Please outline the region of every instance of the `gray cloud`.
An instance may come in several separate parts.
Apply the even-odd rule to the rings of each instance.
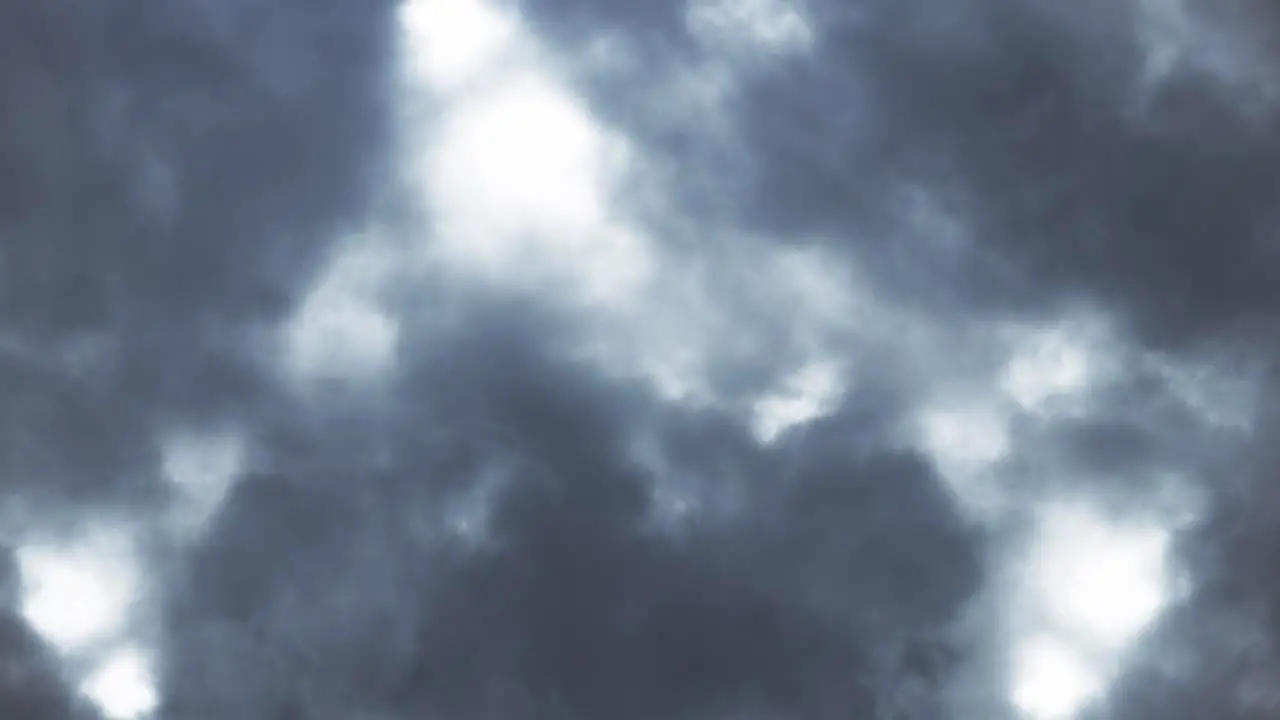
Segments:
[[[1000,409],[1009,445],[984,473],[1017,502],[1066,491],[1128,508],[1156,505],[1170,471],[1188,477],[1175,490],[1205,496],[1203,521],[1178,537],[1194,587],[1131,651],[1134,661],[1098,714],[1114,717],[1260,717],[1275,710],[1256,697],[1279,667],[1268,477],[1274,464],[1258,447],[1271,405],[1269,320],[1274,304],[1273,198],[1279,189],[1269,101],[1249,73],[1190,48],[1153,75],[1152,22],[1137,3],[809,2],[813,45],[794,51],[724,49],[688,28],[685,3],[529,0],[518,7],[599,117],[620,132],[650,171],[620,200],[657,251],[709,266],[686,282],[736,309],[696,339],[721,403],[672,403],[626,372],[608,373],[581,357],[583,310],[432,274],[395,278],[384,304],[400,323],[394,370],[370,386],[337,382],[303,394],[280,380],[266,336],[293,312],[344,236],[365,228],[396,197],[394,3],[19,3],[0,6],[0,106],[0,210],[0,493],[0,541],[21,545],[23,533],[123,514],[142,522],[163,718],[1012,717],[1003,695],[1002,561],[1023,538],[1024,509],[985,525],[967,505],[948,460],[914,438],[922,411],[998,383],[1009,349],[1000,328],[1092,308],[1114,331],[1102,353],[1120,368],[1092,385],[1074,410]],[[68,719],[90,712],[58,656],[17,613],[18,577],[7,554],[0,570],[0,714]],[[249,448],[206,528],[180,543],[148,523],[176,501],[163,472],[163,437],[176,428],[228,426]],[[872,330],[793,330],[800,313],[765,291],[772,265],[747,258],[764,241],[811,247],[869,302]],[[813,347],[858,362],[850,387],[822,418],[763,443],[741,409]],[[1205,357],[1244,358],[1260,401],[1239,411],[1246,429],[1222,422],[1165,365],[1246,375]],[[649,336],[604,313],[598,323],[641,347]],[[429,237],[412,211],[379,231]],[[1238,18],[1193,17],[1235,38]]]
[[[850,447],[842,438],[876,433],[876,423],[849,416],[777,453],[759,450],[743,425],[730,418],[666,411],[635,389],[583,379],[583,368],[564,364],[506,318],[478,337],[462,338],[402,392],[422,400],[416,415],[385,437],[379,461],[336,460],[323,476],[294,475],[288,469],[241,484],[180,586],[169,652],[174,714],[209,718],[233,711],[247,717],[439,714],[448,717],[573,715],[587,717],[794,715],[821,717],[877,712],[891,669],[933,684],[927,670],[893,660],[901,651],[929,655],[932,636],[976,587],[980,574],[976,532],[959,521],[922,458],[867,442]],[[722,483],[686,524],[669,525],[651,473],[653,454],[692,483]],[[469,492],[486,477],[496,483],[467,530],[456,525]],[[423,452],[422,443],[441,434],[453,439]],[[633,450],[640,435],[649,438],[647,455]]]
[[[123,460],[143,455],[160,414],[215,413],[256,392],[254,372],[239,345],[247,328],[285,311],[338,230],[366,203],[386,121],[387,5],[334,3],[264,7],[191,2],[141,5],[19,2],[2,10],[5,56],[1,86],[7,112],[2,169],[8,203],[2,212],[5,379],[13,384],[5,405],[8,476],[42,476],[46,486],[100,494],[140,468]],[[63,458],[61,470],[33,457],[52,448]]]
[[[4,543],[19,543],[32,532],[61,532],[84,518],[124,510],[146,518],[160,511],[166,493],[156,469],[157,434],[174,422],[198,423],[229,414],[263,390],[263,378],[241,343],[246,332],[286,310],[339,228],[367,202],[385,128],[388,3],[277,4],[16,2],[0,7],[0,103],[7,107],[0,129],[0,374]],[[38,718],[85,717],[90,704],[69,691],[77,683],[22,619],[14,602],[5,603],[3,715]],[[17,593],[18,578],[6,568],[5,583]]]
[[[1249,383],[1258,377],[1250,367],[1273,364],[1276,172],[1273,93],[1257,69],[1274,51],[1266,39],[1275,19],[1256,4],[1169,4],[1164,18],[1142,3],[1010,3],[807,3],[820,39],[813,52],[779,61],[763,73],[748,73],[733,101],[728,136],[678,106],[664,114],[645,105],[645,92],[660,96],[665,75],[701,62],[696,41],[664,20],[649,26],[658,39],[623,29],[635,19],[600,20],[591,31],[631,36],[645,62],[587,74],[587,87],[604,114],[629,127],[679,166],[689,205],[786,238],[819,236],[859,259],[879,291],[962,326],[984,316],[1049,318],[1083,301],[1102,310],[1119,329],[1121,344],[1139,352],[1156,350],[1197,366],[1213,355],[1234,358],[1223,372]],[[1122,684],[1115,717],[1228,714],[1253,702],[1253,713],[1274,713],[1274,700],[1242,700],[1278,667],[1270,640],[1248,646],[1198,641],[1199,623],[1235,623],[1237,635],[1275,636],[1275,621],[1264,611],[1278,595],[1271,572],[1243,561],[1271,546],[1276,526],[1244,507],[1266,507],[1272,466],[1257,443],[1271,423],[1259,419],[1248,433],[1206,422],[1205,410],[1168,377],[1132,367],[1081,416],[1027,416],[1015,421],[1018,452],[1000,471],[1031,485],[1055,484],[1132,506],[1155,503],[1148,480],[1162,468],[1186,473],[1209,499],[1209,521],[1185,541],[1208,550],[1183,555],[1200,589],[1151,636],[1150,653],[1183,656],[1198,672],[1134,671],[1133,687],[1154,683],[1157,703]],[[1251,390],[1263,410],[1272,406],[1271,373],[1264,373]],[[546,6],[547,23],[557,24],[563,11]]]

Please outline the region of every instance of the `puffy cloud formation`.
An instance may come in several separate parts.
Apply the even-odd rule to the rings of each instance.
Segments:
[[[1264,3],[941,0],[327,0],[271,2],[16,0],[0,6],[0,459],[0,716],[56,720],[514,718],[836,718],[1066,720],[1275,717],[1280,699],[1280,584],[1276,577],[1276,338],[1280,111],[1270,73],[1278,15]]]

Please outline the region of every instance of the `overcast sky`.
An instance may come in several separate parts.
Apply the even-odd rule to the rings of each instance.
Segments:
[[[1265,0],[7,0],[0,3],[0,718],[52,720],[1240,720],[1280,717],[1280,455],[1275,448],[1280,394],[1280,14]]]

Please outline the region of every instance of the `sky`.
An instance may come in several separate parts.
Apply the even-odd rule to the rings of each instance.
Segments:
[[[1265,0],[614,0],[11,0],[0,5],[0,717],[40,720],[849,720],[1258,720],[1280,715],[1280,458],[1269,439],[1279,430],[1280,90],[1274,79],[1280,16]]]

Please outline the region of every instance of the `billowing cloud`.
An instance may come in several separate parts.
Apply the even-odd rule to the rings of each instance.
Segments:
[[[0,8],[0,159],[0,715],[41,718],[850,718],[1059,720],[1274,716],[1279,668],[1273,432],[1277,162],[1273,13],[1263,3],[813,0],[462,0],[98,3],[16,1]]]

